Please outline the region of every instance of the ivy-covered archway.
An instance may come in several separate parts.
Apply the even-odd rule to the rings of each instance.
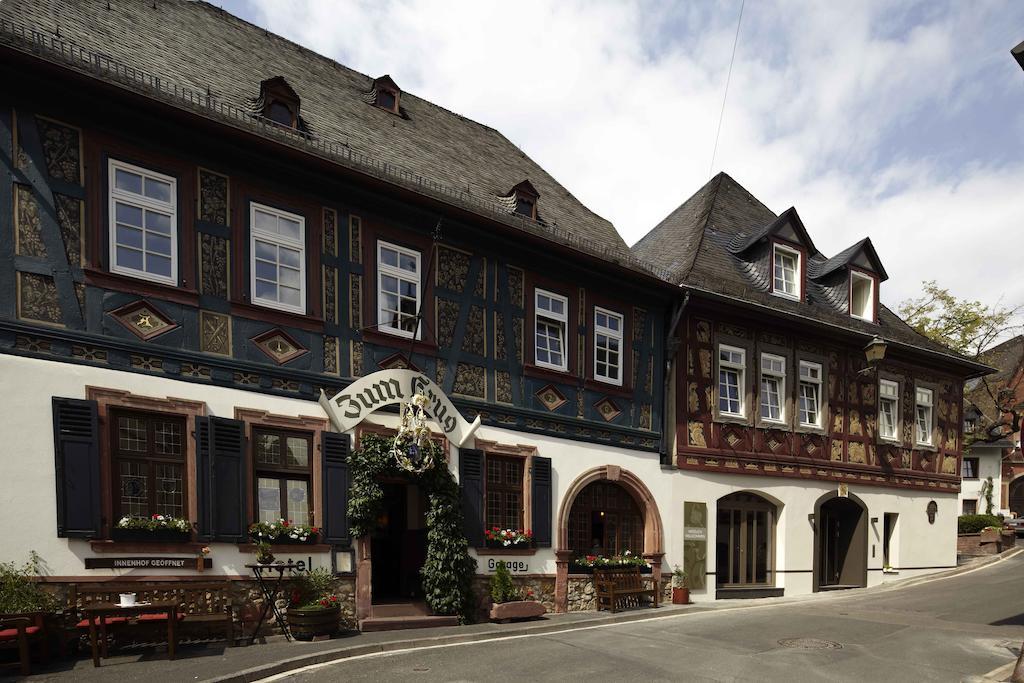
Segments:
[[[463,622],[472,619],[475,603],[471,592],[477,561],[470,556],[468,543],[463,533],[461,504],[459,486],[447,465],[447,459],[439,446],[432,440],[426,445],[432,466],[418,474],[411,474],[399,467],[391,451],[394,439],[377,434],[363,434],[357,448],[349,456],[351,482],[348,505],[349,528],[353,538],[364,538],[373,531],[383,507],[383,490],[379,481],[385,477],[403,476],[415,481],[424,489],[428,500],[427,523],[427,557],[421,572],[425,601],[434,614],[459,616]]]

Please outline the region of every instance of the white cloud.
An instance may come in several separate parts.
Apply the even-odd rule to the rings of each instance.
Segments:
[[[1024,301],[1024,282],[1003,255],[1019,249],[1024,211],[1024,145],[1016,163],[999,165],[966,156],[961,167],[944,171],[935,160],[958,143],[936,139],[934,153],[899,159],[885,144],[894,131],[926,125],[937,115],[982,106],[989,88],[1024,87],[1024,75],[1012,63],[1005,3],[893,6],[878,2],[836,3],[781,0],[747,4],[715,170],[726,170],[776,212],[795,204],[820,249],[829,255],[869,234],[891,275],[882,296],[890,305],[914,294],[921,280],[935,279],[958,294],[992,302],[1002,294],[1011,303]],[[631,244],[706,181],[739,3],[673,8],[655,4],[561,2],[557,4],[405,1],[393,4],[250,0],[260,13],[257,23],[372,76],[389,72],[404,89],[503,131],[593,210],[612,221]],[[1000,60],[1015,83],[980,81],[978,75]],[[1019,147],[1023,125],[1001,133]]]

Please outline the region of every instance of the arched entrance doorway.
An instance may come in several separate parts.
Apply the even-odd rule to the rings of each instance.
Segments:
[[[1008,488],[1008,508],[1016,516],[1024,516],[1024,476],[1018,476],[1015,480],[1011,481]]]
[[[587,485],[577,496],[570,511],[568,526],[568,546],[575,556],[588,555],[621,555],[628,551],[634,554],[642,554],[644,550],[644,520],[640,507],[629,492],[617,483],[606,481],[596,481]]]
[[[775,587],[775,525],[777,513],[777,506],[765,498],[752,492],[737,492],[720,498],[717,503],[716,534],[716,585],[718,597],[746,597],[752,590]],[[764,595],[763,590],[755,594]]]
[[[642,553],[652,566],[655,579],[660,582],[664,542],[662,521],[653,495],[639,477],[615,464],[592,468],[580,475],[570,486],[562,498],[557,520],[555,604],[557,611],[565,612],[568,604],[568,577],[570,560],[581,555],[592,554],[612,555],[626,552]]]
[[[815,506],[814,590],[832,590],[867,586],[868,527],[867,508],[860,499],[851,494],[847,498],[831,492],[818,500]]]

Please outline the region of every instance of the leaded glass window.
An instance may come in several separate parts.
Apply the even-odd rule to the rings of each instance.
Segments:
[[[183,418],[161,414],[129,412],[114,410],[111,414],[113,432],[112,445],[112,467],[114,475],[114,512],[117,519],[124,517],[149,517],[156,514],[179,518],[188,518],[185,470],[185,424]]]
[[[253,458],[256,476],[256,521],[272,523],[284,519],[297,524],[312,524],[310,489],[312,439],[308,434],[279,430],[255,428],[253,432]]]

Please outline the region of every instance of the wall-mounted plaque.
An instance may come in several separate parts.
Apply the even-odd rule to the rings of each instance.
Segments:
[[[197,569],[197,557],[98,557],[96,558],[85,558],[85,569]],[[212,568],[212,559],[203,557],[204,568]]]
[[[692,589],[702,589],[706,588],[707,540],[707,508],[706,503],[685,501],[684,506],[684,541],[683,546],[684,570],[687,576],[687,585]]]

